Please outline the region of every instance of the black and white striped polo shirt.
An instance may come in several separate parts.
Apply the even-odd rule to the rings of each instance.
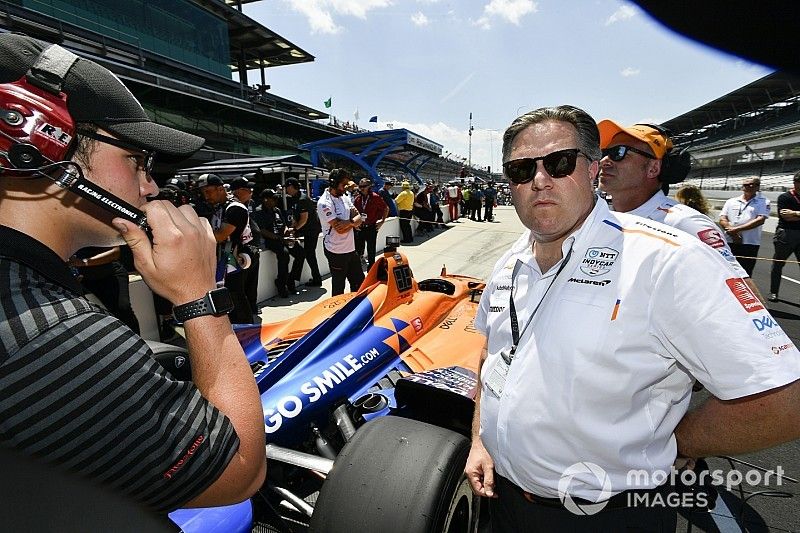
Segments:
[[[0,445],[12,447],[116,489],[161,513],[176,509],[206,489],[222,473],[240,444],[230,420],[209,403],[191,382],[176,381],[151,358],[152,353],[144,341],[121,322],[81,296],[83,292],[62,260],[50,249],[20,232],[0,226]]]

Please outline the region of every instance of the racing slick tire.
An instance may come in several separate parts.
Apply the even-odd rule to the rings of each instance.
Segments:
[[[471,442],[462,435],[447,429],[410,419],[387,415],[365,424],[339,454],[320,492],[310,524],[310,531],[319,533],[388,532],[408,533],[473,532],[477,530],[479,499],[474,496],[463,473]]]

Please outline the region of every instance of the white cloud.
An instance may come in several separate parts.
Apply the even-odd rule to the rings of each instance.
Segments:
[[[464,79],[460,82],[446,95],[440,100],[440,103],[444,103],[457,94],[461,91],[474,76],[476,72],[472,72]]]
[[[613,14],[609,16],[605,23],[606,26],[613,24],[620,21],[629,19],[637,14],[636,8],[630,5],[621,5]]]
[[[425,26],[430,23],[429,19],[421,12],[417,12],[411,16],[412,22],[417,26]]]
[[[483,16],[478,19],[474,21],[472,21],[472,25],[484,30],[488,30],[491,29],[490,19],[486,16]]]
[[[623,77],[629,77],[638,75],[640,73],[640,69],[637,69],[629,66],[629,67],[624,68],[620,73]]]
[[[392,5],[392,0],[284,0],[292,9],[304,15],[308,20],[312,33],[323,33],[334,34],[340,32],[342,27],[338,25],[334,19],[334,15],[345,16],[353,16],[364,20],[370,10],[382,8]]]
[[[521,18],[526,15],[537,11],[537,4],[531,0],[492,0],[484,6],[484,17],[497,17],[515,25],[519,25]]]

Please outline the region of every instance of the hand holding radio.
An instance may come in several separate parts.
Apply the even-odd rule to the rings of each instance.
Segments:
[[[142,206],[152,233],[152,243],[145,231],[128,220],[115,218],[113,223],[132,250],[136,268],[150,288],[177,306],[202,297],[210,290],[215,288],[216,254],[216,244],[211,227],[207,220],[199,217],[190,206],[177,207],[167,201],[154,201]]]

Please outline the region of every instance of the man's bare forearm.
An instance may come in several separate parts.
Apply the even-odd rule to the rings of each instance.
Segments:
[[[471,432],[472,440],[479,439],[480,431],[480,407],[481,391],[482,387],[480,378],[482,367],[488,355],[488,348],[485,344],[481,354],[478,370],[478,376],[476,390],[474,413],[473,418]]]
[[[675,429],[679,456],[695,458],[709,456],[742,454],[774,446],[800,437],[800,381],[796,381],[788,385],[743,398],[725,401],[712,397],[698,408],[686,414]]]

